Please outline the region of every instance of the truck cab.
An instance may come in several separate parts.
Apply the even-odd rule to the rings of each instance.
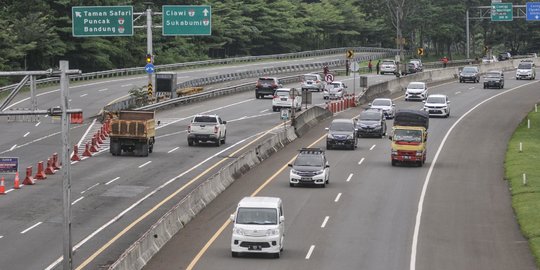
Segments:
[[[389,138],[391,141],[391,160],[392,166],[396,166],[399,163],[412,163],[422,167],[426,160],[427,140],[428,134],[429,116],[426,111],[408,110],[401,110],[396,113],[392,134]]]

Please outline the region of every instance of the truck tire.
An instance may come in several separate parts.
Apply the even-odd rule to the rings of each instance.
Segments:
[[[113,156],[116,156],[121,154],[121,147],[120,143],[115,141],[111,141],[110,146],[110,151]]]
[[[140,156],[145,157],[147,157],[149,153],[149,145],[147,144],[141,144],[139,151],[140,149]]]
[[[216,138],[215,145],[215,146],[219,147],[221,144],[221,140],[219,137],[217,140]]]
[[[222,139],[221,137],[221,144],[225,144],[226,142],[226,132],[223,137]]]
[[[154,144],[150,145],[148,149],[149,153],[152,153],[153,151],[153,145]]]

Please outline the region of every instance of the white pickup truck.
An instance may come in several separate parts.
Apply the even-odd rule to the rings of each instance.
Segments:
[[[196,115],[192,120],[190,125],[188,127],[188,136],[187,138],[189,147],[192,146],[196,143],[205,142],[214,142],[216,146],[220,146],[220,145],[225,143],[226,139],[226,121],[222,121],[222,119],[217,115]]]

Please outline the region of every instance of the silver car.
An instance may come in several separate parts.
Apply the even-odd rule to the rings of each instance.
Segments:
[[[536,73],[535,64],[532,62],[521,61],[518,66],[518,67],[516,71],[516,78],[517,80],[522,79],[527,79],[534,80],[536,76]]]
[[[377,109],[382,111],[386,119],[393,119],[395,116],[395,105],[390,98],[377,98],[372,101],[374,102],[367,104],[369,105],[369,109]]]
[[[380,65],[380,74],[383,74],[390,73],[394,74],[397,70],[396,62],[393,60],[383,60]]]
[[[326,99],[340,99],[344,97],[347,93],[346,89],[347,87],[343,82],[339,81],[335,81],[333,82],[328,84],[323,92],[323,98]]]
[[[304,91],[315,91],[319,92],[324,90],[326,85],[326,83],[321,77],[319,74],[303,74],[302,77],[301,90]]]

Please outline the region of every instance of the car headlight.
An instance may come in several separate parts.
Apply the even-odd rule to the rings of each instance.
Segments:
[[[236,227],[234,228],[233,229],[233,233],[236,234],[240,235],[244,235],[244,230],[242,228],[238,228]]]
[[[353,139],[353,135],[347,135],[347,139]]]
[[[391,153],[391,155],[397,155],[398,154],[397,150],[392,150]]]
[[[423,152],[421,151],[416,151],[416,156],[422,156],[423,154]]]
[[[277,235],[279,234],[279,230],[277,229],[268,229],[266,233],[266,236],[270,236]]]
[[[291,171],[291,175],[292,174],[298,175],[299,173],[299,171],[292,169]]]
[[[324,172],[324,170],[319,170],[321,171],[316,171],[315,174],[318,175],[325,173]]]
[[[331,134],[327,134],[327,138],[330,139],[334,139],[334,136]]]

